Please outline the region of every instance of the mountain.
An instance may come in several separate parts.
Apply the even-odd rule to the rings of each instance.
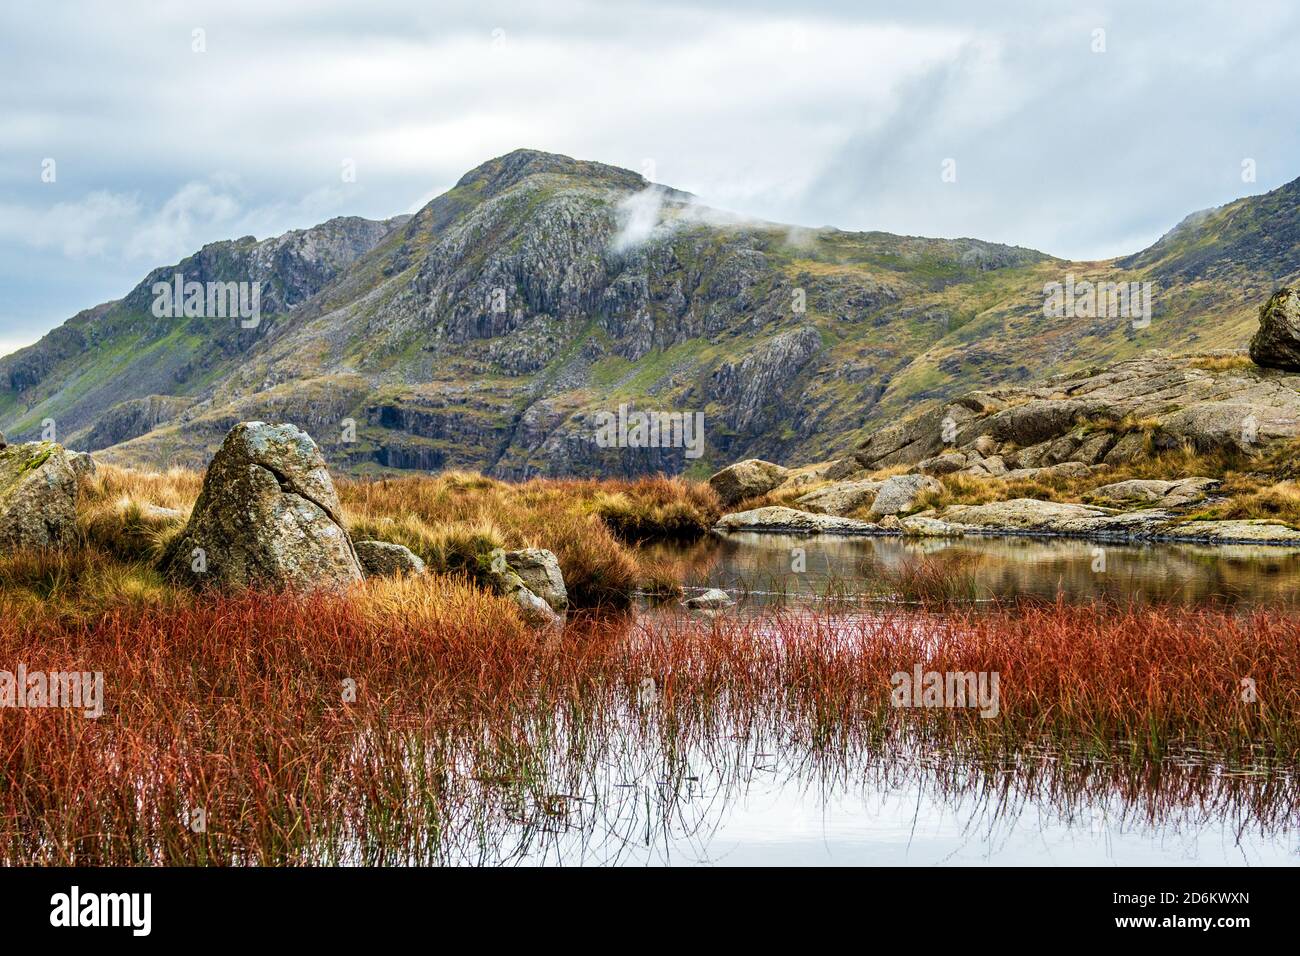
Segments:
[[[231,425],[246,419],[291,420],[314,435],[333,464],[357,472],[464,467],[515,479],[535,474],[703,473],[743,457],[806,462],[830,456],[911,410],[981,386],[1013,383],[1132,357],[1154,347],[1176,351],[1245,347],[1267,292],[1300,272],[1300,182],[1190,217],[1146,251],[1105,262],[1067,262],[1032,250],[967,239],[931,239],[761,223],[703,207],[691,196],[616,167],[519,149],[479,166],[413,216],[381,222],[343,218],[274,239],[215,243],[176,265],[156,270],[123,299],[82,312],[29,348],[0,360],[0,428],[13,439],[33,436],[50,417],[67,443],[121,463],[204,465]],[[234,319],[154,317],[152,287],[178,273],[199,282],[262,281],[262,320],[249,329]],[[691,460],[678,448],[610,449],[593,440],[603,415],[625,405],[635,409],[704,413],[705,455]],[[1150,282],[1151,322],[1044,314],[1045,286],[1074,281]]]

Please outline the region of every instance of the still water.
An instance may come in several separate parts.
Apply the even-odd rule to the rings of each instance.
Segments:
[[[663,548],[653,553],[681,565],[688,588],[719,587],[750,604],[819,598],[829,594],[867,592],[889,600],[891,578],[925,562],[969,581],[980,599],[1025,597],[1076,600],[1153,601],[1186,604],[1295,605],[1300,599],[1300,549],[1249,545],[1209,546],[1186,544],[1125,545],[1058,538],[1003,538],[921,539],[777,535],[740,533],[708,538],[689,548]]]
[[[635,734],[580,775],[563,774],[546,806],[503,807],[498,832],[462,862],[652,865],[1292,865],[1300,862],[1300,813],[1294,768],[1232,772],[1193,752],[1155,765],[1114,768],[1047,752],[1022,756],[1007,767],[974,766],[950,755],[895,748],[890,753],[825,755],[774,739],[721,733],[679,748],[654,744]],[[982,600],[1019,598],[1292,606],[1300,589],[1300,550],[1258,547],[1130,546],[1055,539],[967,539],[952,541],[736,534],[654,554],[679,568],[690,589],[725,588],[740,602],[730,613],[753,613],[770,604],[818,606],[828,594],[863,593],[883,602],[897,599],[888,582],[918,561],[939,562],[945,573],[967,577]],[[646,607],[642,615],[675,613]]]

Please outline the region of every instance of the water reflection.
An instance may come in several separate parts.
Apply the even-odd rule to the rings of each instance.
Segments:
[[[1001,538],[923,539],[807,536],[738,533],[707,538],[690,547],[662,546],[651,550],[661,562],[677,561],[688,588],[719,587],[744,595],[751,604],[858,591],[889,596],[891,577],[920,562],[929,562],[953,575],[967,576],[983,597],[1006,599],[1028,596],[1049,599],[1139,601],[1188,604],[1295,604],[1300,593],[1300,549],[1242,545],[1212,547],[1192,544],[1117,544],[1055,538]]]
[[[445,843],[443,862],[509,865],[971,865],[1293,864],[1300,861],[1300,822],[1294,780],[1289,774],[1226,773],[1194,754],[1153,767],[1125,768],[1050,753],[1023,754],[1000,766],[977,765],[937,752],[908,748],[856,755],[788,750],[779,741],[720,736],[682,752],[645,747],[646,737],[624,738],[612,760],[597,760],[581,783],[559,767],[554,792],[543,799],[513,791],[498,795],[498,813],[478,814],[473,840]]]

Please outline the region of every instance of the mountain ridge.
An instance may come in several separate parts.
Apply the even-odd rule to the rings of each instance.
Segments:
[[[465,467],[515,479],[535,474],[635,474],[705,470],[744,457],[811,461],[855,444],[880,423],[981,384],[1011,383],[1089,363],[1121,360],[1149,347],[1195,348],[1244,346],[1253,310],[1271,288],[1300,272],[1300,181],[1208,211],[1131,257],[1076,264],[1034,250],[973,239],[934,239],[757,222],[702,206],[692,196],[616,167],[533,150],[516,150],[476,166],[412,216],[376,221],[346,216],[259,242],[251,237],[211,244],[173,266],[155,269],[124,298],[83,311],[28,348],[0,360],[0,427],[14,439],[30,436],[50,417],[68,442],[124,464],[204,463],[231,424],[242,418],[289,419],[311,431],[345,469],[357,472]],[[157,320],[147,312],[149,287],[178,270],[199,281],[264,280],[267,316],[252,330],[210,319]],[[595,415],[620,405],[705,412],[708,452],[698,461],[686,461],[681,449],[602,449],[593,442]],[[1157,308],[1148,330],[1110,319],[1044,318],[1043,289],[1065,275],[1158,283]]]

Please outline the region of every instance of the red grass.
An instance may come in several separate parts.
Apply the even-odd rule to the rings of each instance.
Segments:
[[[483,801],[543,795],[557,773],[577,786],[593,767],[639,734],[673,752],[692,743],[766,732],[810,753],[852,753],[903,740],[976,759],[1002,759],[1049,743],[1057,752],[1146,759],[1191,746],[1238,765],[1265,759],[1292,769],[1300,755],[1300,649],[1295,619],[1283,612],[1035,606],[956,616],[893,611],[878,615],[773,614],[756,619],[623,618],[581,622],[547,638],[522,627],[507,604],[464,584],[435,578],[385,598],[380,584],[369,601],[346,597],[231,596],[177,608],[123,607],[89,620],[0,616],[0,668],[103,670],[107,711],[97,722],[67,711],[0,711],[0,861],[60,863],[429,862],[480,824]],[[889,675],[917,663],[929,670],[998,671],[1002,715],[986,721],[971,711],[893,709]],[[1241,678],[1253,677],[1260,697],[1252,704],[1241,699]],[[197,807],[206,811],[206,832],[187,827]],[[358,683],[356,703],[341,699],[346,679]],[[655,682],[650,703],[637,694],[647,677]]]

